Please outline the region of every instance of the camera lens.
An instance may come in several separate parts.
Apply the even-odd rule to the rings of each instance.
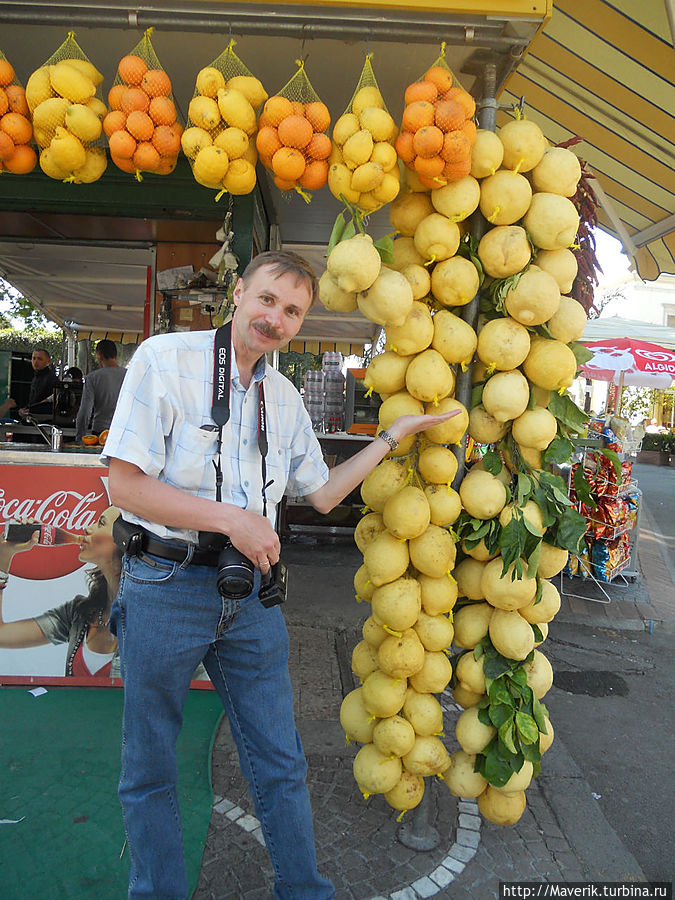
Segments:
[[[223,549],[218,556],[216,584],[221,596],[231,599],[242,599],[250,594],[253,589],[254,579],[254,569],[253,564],[230,544]]]

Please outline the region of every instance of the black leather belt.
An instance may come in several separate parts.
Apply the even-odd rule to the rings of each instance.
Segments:
[[[201,549],[185,542],[168,542],[158,539],[141,526],[126,522],[120,515],[113,525],[113,538],[121,552],[131,556],[136,556],[144,552],[170,561],[182,563],[187,559],[190,547],[194,548],[189,564],[204,566],[216,566],[218,557],[218,551]]]

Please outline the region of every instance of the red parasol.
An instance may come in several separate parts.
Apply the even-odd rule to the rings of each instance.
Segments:
[[[580,375],[593,380],[612,382],[618,386],[639,386],[662,390],[670,387],[675,376],[675,351],[652,343],[630,338],[609,338],[604,340],[590,341],[582,341],[588,350],[594,353],[594,357],[582,365]]]

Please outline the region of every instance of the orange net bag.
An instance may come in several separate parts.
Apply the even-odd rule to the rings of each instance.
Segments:
[[[225,191],[235,195],[249,194],[255,188],[257,155],[255,140],[257,133],[256,111],[268,97],[261,81],[250,72],[234,51],[235,40],[231,40],[226,50],[197,75],[194,94],[189,106],[187,126],[181,140],[182,149],[190,162],[195,180],[204,186],[218,191],[216,201]]]
[[[66,39],[52,56],[28,78],[25,91],[27,104],[31,114],[35,139],[40,150],[39,163],[44,173],[55,180],[79,183],[90,183],[99,179],[108,165],[102,137],[102,122],[108,111],[100,92],[103,76],[90,61],[78,44],[73,32],[69,32]]]
[[[331,141],[326,132],[330,125],[330,114],[327,107],[315,92],[305,71],[304,61],[296,60],[298,70],[282,89],[267,100],[258,121],[258,133],[256,144],[260,160],[272,175],[275,185],[282,191],[296,190],[308,203],[312,196],[306,192],[320,189],[327,183],[329,166],[328,161],[331,151]]]
[[[161,65],[150,39],[153,29],[149,28],[135,47],[119,61],[116,77],[108,94],[110,110],[103,123],[112,160],[119,169],[135,176],[140,182],[143,171],[165,176],[175,169],[183,129],[179,121],[170,78]]]
[[[33,137],[33,131],[25,91],[16,77],[15,69],[0,50],[0,173],[26,174],[32,171],[37,163],[37,155],[31,144]]]
[[[400,190],[400,175],[394,141],[398,132],[395,123],[387,109],[372,68],[371,60],[372,54],[368,53],[358,82],[347,108],[334,125],[328,179],[329,188],[335,197],[351,204],[366,213],[376,210],[395,199]]]
[[[475,102],[471,96],[457,81],[445,59],[445,43],[442,43],[440,55],[422,77],[408,86],[405,92],[405,102],[400,131],[395,143],[398,156],[413,175],[411,182],[418,180],[423,187],[433,189],[468,176],[471,169],[471,149],[476,137],[476,126],[474,122]]]

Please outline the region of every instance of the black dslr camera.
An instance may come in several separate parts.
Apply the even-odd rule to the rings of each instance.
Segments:
[[[232,545],[230,540],[222,534],[209,532],[199,532],[199,548],[218,552],[216,584],[219,594],[226,599],[242,599],[250,594],[253,589],[255,568],[252,562]],[[280,604],[285,601],[287,585],[287,568],[280,560],[264,574],[261,574],[261,585],[259,591],[259,598],[263,606],[269,608]]]

